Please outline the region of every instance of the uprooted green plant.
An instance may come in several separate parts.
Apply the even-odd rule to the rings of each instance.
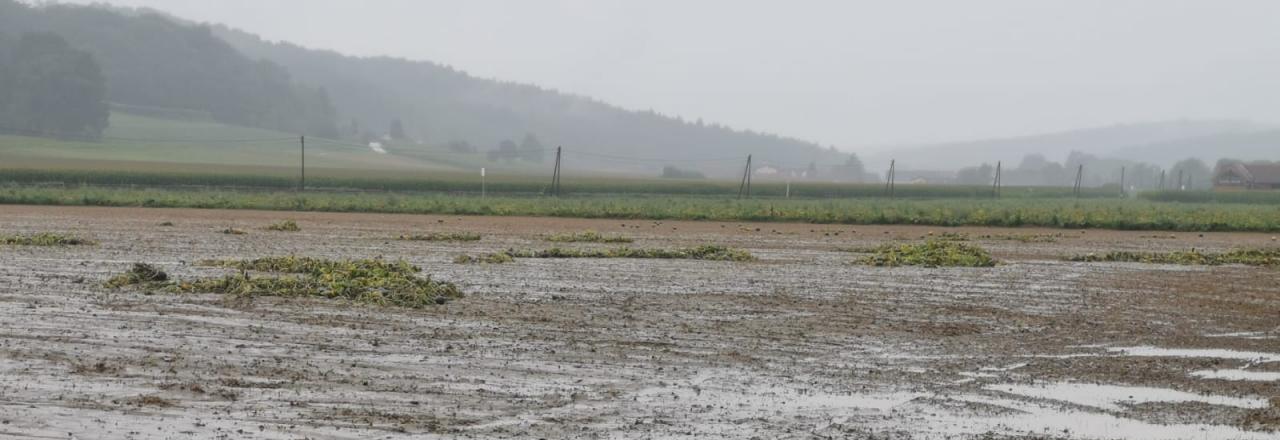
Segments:
[[[505,252],[498,252],[478,256],[464,255],[460,255],[454,258],[454,263],[459,264],[501,264],[514,262],[514,257]]]
[[[463,295],[454,284],[417,276],[421,269],[402,261],[391,263],[376,259],[352,260],[330,260],[291,256],[243,260],[203,260],[199,265],[239,269],[240,273],[221,277],[174,281],[133,276],[133,270],[108,282],[108,287],[120,287],[132,285],[178,293],[213,293],[243,296],[280,296],[289,297],[308,296],[344,299],[360,303],[420,308],[433,304],[440,304]],[[249,271],[294,274],[298,276],[253,276]]]
[[[991,235],[984,235],[978,238],[985,240],[994,240],[1015,241],[1023,243],[1054,243],[1065,236],[1062,234],[995,234]]]
[[[595,231],[583,231],[585,232],[558,234],[545,237],[546,241],[555,242],[571,243],[578,242],[605,243],[631,243],[635,241],[632,238],[618,235],[605,235]]]
[[[480,234],[468,232],[434,232],[425,234],[408,234],[399,236],[398,240],[411,241],[453,242],[479,241],[482,237]]]
[[[1280,248],[1265,248],[1261,249],[1237,249],[1222,253],[1209,253],[1196,250],[1181,251],[1162,253],[1117,251],[1099,255],[1093,254],[1071,257],[1069,261],[1084,262],[1129,262],[1154,264],[1211,265],[1237,264],[1255,266],[1280,266]]]
[[[857,261],[860,264],[875,266],[914,266],[937,267],[994,267],[997,263],[986,250],[980,247],[952,241],[930,240],[923,243],[901,244],[886,244],[875,248],[867,249],[871,254]]]
[[[63,246],[86,245],[93,245],[97,243],[94,241],[74,236],[61,234],[49,233],[38,233],[36,234],[14,235],[6,235],[0,236],[0,244],[6,245],[25,246]]]
[[[104,285],[109,288],[119,288],[127,286],[144,284],[161,283],[168,281],[168,275],[163,271],[151,265],[143,263],[134,263],[132,267],[127,271],[108,280]]]
[[[680,259],[722,261],[756,261],[755,257],[747,251],[715,245],[703,245],[697,247],[674,249],[639,249],[624,247],[601,249],[584,249],[554,248],[543,250],[516,250],[512,249],[479,257],[466,256],[457,258],[455,262],[467,263],[474,262],[483,262],[491,259],[503,262],[508,259],[521,258],[621,258],[644,259]]]
[[[285,221],[276,222],[265,227],[265,229],[269,231],[288,232],[297,232],[301,231],[300,226],[293,220],[283,220]]]

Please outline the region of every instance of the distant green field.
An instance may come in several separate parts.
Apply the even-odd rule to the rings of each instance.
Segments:
[[[95,185],[110,186],[180,187],[185,186],[276,189],[296,188],[300,182],[297,168],[258,166],[86,162],[80,167],[70,160],[37,168],[0,168],[0,184],[75,186]],[[307,188],[319,190],[353,190],[466,193],[477,194],[481,193],[481,178],[478,173],[449,170],[382,170],[308,167]],[[629,195],[692,195],[737,198],[740,182],[720,180],[687,180],[565,174],[562,178],[562,192],[566,194]],[[793,183],[768,182],[752,184],[751,197],[824,199],[841,198],[887,198],[883,185],[811,182]],[[992,199],[991,187],[983,186],[899,185],[893,196],[900,199]],[[516,174],[491,171],[485,181],[489,193],[521,195],[545,193],[549,186],[550,175]],[[1070,188],[1026,187],[1005,187],[1000,194],[1003,199],[1064,199],[1074,197]],[[1085,189],[1080,198],[1117,198],[1115,191],[1104,189]]]
[[[18,136],[0,135],[0,167],[11,168],[111,169],[153,169],[186,164],[264,167],[297,168],[300,161],[300,137],[294,134],[211,122],[157,118],[112,112],[109,127],[100,141],[91,142]],[[396,154],[397,146],[387,146],[388,154],[380,154],[364,146],[318,139],[309,139],[307,145],[307,164],[319,168],[335,168],[398,170],[435,170],[467,168],[484,157],[450,157],[457,155],[441,154],[436,157],[421,153]]]
[[[207,208],[468,215],[517,215],[584,218],[802,222],[824,224],[896,224],[950,226],[1044,227],[1077,229],[1094,228],[1129,230],[1280,232],[1280,205],[1162,203],[1137,200],[1099,200],[1007,199],[1003,200],[771,199],[736,200],[731,198],[696,196],[585,196],[561,198],[539,197],[480,197],[437,194],[358,194],[323,192],[261,191],[249,192],[151,189],[57,188],[0,188],[0,204]]]

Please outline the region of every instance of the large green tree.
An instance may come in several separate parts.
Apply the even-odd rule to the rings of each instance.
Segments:
[[[287,69],[273,62],[244,55],[213,34],[210,27],[179,22],[171,18],[144,11],[123,12],[105,7],[87,7],[50,3],[24,4],[9,0],[0,0],[0,30],[11,33],[30,32],[53,32],[63,37],[73,46],[89,53],[101,64],[106,83],[107,100],[136,109],[194,111],[206,113],[219,122],[327,137],[339,136],[336,126],[337,115],[327,89],[298,83]]]
[[[22,135],[98,138],[107,125],[109,113],[106,101],[106,87],[101,68],[90,54],[73,48],[60,36],[48,33],[27,33],[16,40],[0,39],[0,82],[0,129]]]

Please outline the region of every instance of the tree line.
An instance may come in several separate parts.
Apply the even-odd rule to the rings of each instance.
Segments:
[[[1179,161],[1167,169],[1148,163],[1117,159],[1103,158],[1073,150],[1062,163],[1047,160],[1044,155],[1034,154],[1025,156],[1018,165],[1002,167],[1001,174],[1002,184],[1010,186],[1073,186],[1077,172],[1082,170],[1081,183],[1084,187],[1118,186],[1123,179],[1126,189],[1206,189],[1212,187],[1213,169],[1201,159],[1187,158]],[[992,185],[995,174],[995,164],[984,163],[980,165],[960,169],[956,174],[955,183],[966,185]]]
[[[0,132],[19,135],[97,139],[107,126],[109,113],[105,99],[106,86],[101,68],[91,54],[73,48],[60,36],[48,33],[26,33],[15,38],[0,33]]]
[[[54,50],[53,33],[81,56],[67,56],[66,60],[79,59],[80,76],[88,80],[95,69],[102,78],[102,101],[135,106],[193,110],[205,113],[218,122],[320,136],[337,136],[337,113],[325,88],[297,83],[285,68],[271,61],[250,59],[213,34],[208,26],[184,25],[162,16],[144,13],[130,14],[100,6],[80,6],[53,4],[28,5],[11,0],[0,0],[0,30],[15,35],[34,33],[42,35],[47,50]],[[16,84],[8,83],[0,93],[23,94]],[[84,88],[98,89],[87,81]],[[45,115],[31,112],[32,119]],[[89,59],[98,65],[92,69]]]

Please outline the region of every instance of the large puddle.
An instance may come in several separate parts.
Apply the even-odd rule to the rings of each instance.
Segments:
[[[1222,369],[1218,370],[1201,370],[1190,373],[1192,376],[1203,379],[1214,379],[1240,381],[1262,381],[1267,382],[1280,381],[1280,372],[1262,372],[1250,371],[1242,369]]]
[[[1200,402],[1210,404],[1252,409],[1269,407],[1269,403],[1266,399],[1253,397],[1237,397],[1205,395],[1160,388],[1074,383],[1050,383],[1038,385],[1011,384],[986,386],[985,389],[1045,400],[1062,402],[1110,411],[1120,411],[1131,405],[1154,402]]]
[[[1136,347],[1115,347],[1106,349],[1114,353],[1120,353],[1127,356],[1150,357],[1211,358],[1239,360],[1253,362],[1280,362],[1280,354],[1260,352],[1253,352],[1222,349],[1175,349],[1146,346]]]

